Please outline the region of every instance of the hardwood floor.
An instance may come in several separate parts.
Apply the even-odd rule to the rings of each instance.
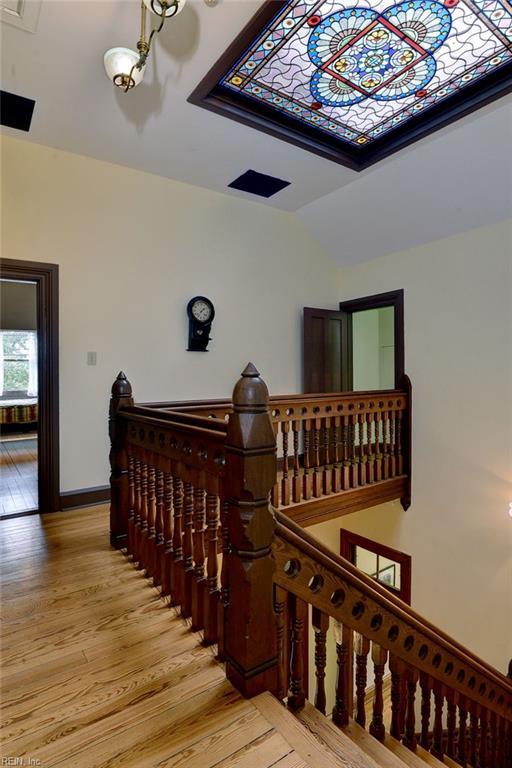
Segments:
[[[38,508],[38,491],[37,438],[29,439],[23,438],[17,440],[13,439],[0,441],[0,516],[12,514]]]
[[[108,540],[108,508],[97,508],[1,521],[2,631],[1,643],[2,757],[23,759],[23,764],[80,768],[118,767],[249,768],[304,768],[306,763],[252,701],[244,700],[225,679],[223,667],[215,661],[213,649],[201,646],[199,635],[193,633],[122,554],[111,549]]]

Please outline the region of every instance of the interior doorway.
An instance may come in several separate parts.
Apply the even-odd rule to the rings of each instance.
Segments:
[[[409,605],[411,604],[411,585],[412,557],[407,554],[345,529],[340,529],[340,554],[365,573]]]
[[[383,390],[390,390],[400,387],[404,374],[404,290],[398,290],[339,303],[339,310],[304,308],[304,391],[308,393]]]
[[[1,316],[0,339],[0,470],[2,477],[0,496],[0,514],[2,518],[57,510],[59,506],[58,356],[58,269],[57,265],[2,259],[0,265]]]

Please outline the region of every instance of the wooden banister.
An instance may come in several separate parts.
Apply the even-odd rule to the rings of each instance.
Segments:
[[[365,600],[365,625],[372,622],[371,608],[385,613],[377,635],[372,633],[370,637],[382,637],[386,625],[390,630],[393,621],[398,622],[399,634],[392,640],[383,637],[380,645],[406,661],[411,660],[411,652],[397,645],[398,636],[404,641],[407,630],[415,631],[425,642],[434,644],[428,651],[427,659],[417,658],[418,668],[449,686],[457,689],[463,694],[504,714],[507,708],[512,708],[512,684],[509,678],[488,664],[423,617],[384,587],[361,571],[349,561],[336,554],[280,511],[276,511],[277,526],[274,553],[276,557],[276,583],[285,588],[285,584],[301,584],[301,594],[306,576],[296,579],[281,574],[277,562],[282,563],[285,554],[293,550],[304,558],[308,558],[308,575],[311,570],[320,575],[326,570],[334,584],[341,580],[347,588],[359,594],[358,599]],[[454,659],[470,669],[470,674],[465,674],[463,683],[458,683],[456,670],[452,670],[447,674],[443,672],[443,657],[446,663]],[[489,700],[489,690],[481,697],[477,691],[482,682],[490,682],[501,690]],[[349,625],[356,629],[361,626],[360,621],[345,617]],[[430,662],[438,652],[443,654],[440,662],[434,665]],[[421,647],[416,640],[410,650],[415,649],[416,655]],[[472,675],[478,676],[473,686],[468,685]],[[503,694],[505,700],[498,706],[495,701]],[[328,591],[327,586],[322,592]]]
[[[109,420],[112,495],[111,512],[111,539],[113,546],[124,547],[134,563],[203,635],[203,643],[217,643],[219,658],[225,660],[227,677],[247,697],[269,690],[299,710],[308,697],[308,623],[312,620],[316,687],[312,699],[323,714],[331,701],[333,722],[343,728],[352,716],[376,738],[385,742],[386,729],[414,752],[418,743],[441,759],[444,754],[464,765],[468,759],[474,768],[507,768],[511,755],[512,681],[419,615],[382,586],[315,539],[289,517],[296,514],[311,518],[319,508],[332,517],[374,499],[374,503],[399,495],[405,510],[410,503],[411,449],[411,385],[406,376],[394,391],[271,397],[257,370],[249,363],[235,387],[232,400],[196,401],[134,405],[131,387],[123,373],[113,384]],[[337,675],[335,691],[326,690],[329,626],[334,628]],[[391,721],[385,723],[383,695],[385,669],[390,667]],[[374,670],[373,705],[367,710],[368,663]]]

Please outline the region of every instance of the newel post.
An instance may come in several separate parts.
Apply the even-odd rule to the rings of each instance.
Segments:
[[[110,541],[112,546],[119,549],[127,545],[129,493],[128,470],[128,461],[124,441],[124,428],[117,416],[120,409],[125,406],[133,406],[133,399],[131,386],[124,373],[120,371],[112,387],[109,411],[109,434],[111,446],[109,456],[111,469],[110,480],[111,493],[110,516]]]
[[[275,617],[273,610],[273,576],[274,564],[271,554],[271,545],[276,523],[268,496],[277,476],[276,442],[268,407],[268,390],[255,367],[249,363],[233,391],[233,411],[229,418],[226,448],[226,466],[229,540],[228,571],[229,602],[225,617],[225,652],[227,677],[244,696],[250,697],[267,690],[275,691],[277,687],[277,657]]]

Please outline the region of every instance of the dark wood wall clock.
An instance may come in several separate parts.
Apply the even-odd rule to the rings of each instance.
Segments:
[[[189,319],[189,334],[188,351],[207,351],[208,344],[211,339],[209,335],[215,312],[213,304],[209,299],[203,296],[196,296],[190,300],[187,306],[187,312]]]

